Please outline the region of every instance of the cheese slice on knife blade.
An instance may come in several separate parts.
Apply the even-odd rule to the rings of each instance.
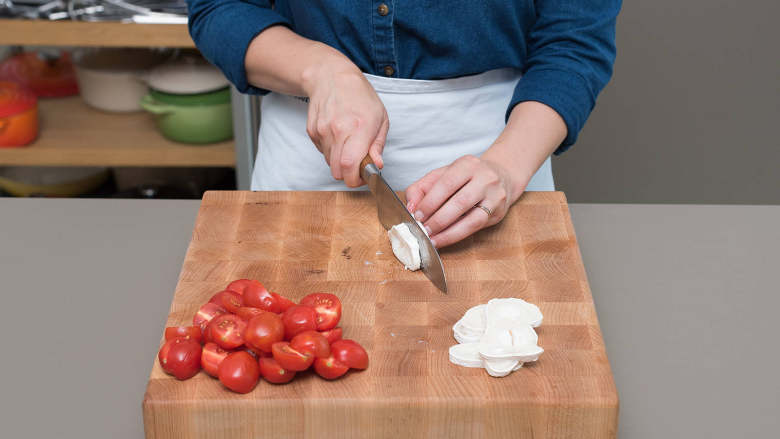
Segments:
[[[411,232],[406,224],[402,223],[394,226],[388,231],[388,234],[393,252],[397,259],[404,265],[405,269],[413,271],[419,270],[421,266],[420,246],[417,240]]]

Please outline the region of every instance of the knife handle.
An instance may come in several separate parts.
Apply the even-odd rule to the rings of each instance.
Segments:
[[[380,174],[378,169],[368,153],[361,162],[359,170],[360,170],[360,175],[364,182],[368,185],[370,176]]]

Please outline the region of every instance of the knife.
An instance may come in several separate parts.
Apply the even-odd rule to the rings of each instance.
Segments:
[[[438,288],[446,294],[447,290],[446,278],[440,256],[425,232],[410,213],[384,178],[379,170],[368,155],[360,163],[360,177],[366,182],[376,201],[378,218],[383,227],[387,230],[400,223],[405,223],[420,245],[421,261],[421,268],[426,277]]]

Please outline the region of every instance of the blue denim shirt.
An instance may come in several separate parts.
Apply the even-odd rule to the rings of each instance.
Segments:
[[[558,153],[572,145],[595,104],[596,97],[610,79],[615,55],[615,22],[622,0],[277,0],[273,6],[271,0],[188,0],[190,33],[203,55],[222,70],[241,92],[260,94],[267,92],[248,84],[244,64],[245,53],[251,40],[270,25],[286,25],[302,36],[328,44],[346,55],[363,71],[370,74],[413,79],[440,79],[475,74],[498,68],[513,67],[521,69],[524,74],[514,91],[507,113],[518,103],[524,101],[539,101],[555,109],[565,121],[569,132]]]

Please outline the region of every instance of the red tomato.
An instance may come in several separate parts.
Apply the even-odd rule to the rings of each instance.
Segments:
[[[291,307],[295,305],[295,303],[289,299],[276,293],[271,292],[271,296],[272,295],[276,302],[276,308],[278,309],[277,313],[282,313]]]
[[[331,355],[329,358],[316,358],[313,364],[315,372],[322,377],[330,380],[338,378],[342,376],[350,369],[345,365],[339,362]]]
[[[253,316],[259,315],[267,311],[262,311],[262,309],[244,306],[239,308],[235,314],[248,322]]]
[[[244,290],[243,297],[245,306],[249,306],[276,313],[280,312],[274,296],[258,281],[251,281]]]
[[[201,360],[202,368],[210,375],[214,377],[218,377],[218,367],[221,362],[230,352],[227,351],[218,346],[216,343],[211,342],[205,344],[202,351]]]
[[[258,381],[260,373],[259,364],[251,355],[244,351],[239,351],[228,354],[220,363],[218,369],[218,377],[220,381],[225,387],[238,393],[248,393],[255,387]]]
[[[296,372],[286,370],[280,366],[278,362],[272,357],[261,357],[259,360],[259,365],[261,374],[266,381],[276,384],[281,384],[289,382],[295,377]]]
[[[174,327],[167,327],[165,330],[165,341],[169,340],[173,338],[183,338],[192,339],[198,342],[202,341],[202,332],[199,326],[178,326]]]
[[[356,342],[352,340],[343,339],[335,341],[331,345],[331,351],[335,359],[351,368],[358,369],[367,369],[369,361],[368,356],[364,348]]]
[[[239,308],[243,305],[243,301],[242,296],[238,293],[234,291],[229,290],[225,290],[217,293],[210,299],[209,303],[214,303],[221,306],[231,313],[236,313]]]
[[[317,316],[317,330],[328,330],[336,327],[340,319],[342,311],[342,306],[340,301],[337,296],[329,293],[314,293],[306,296],[300,301],[301,305],[309,306],[315,309]]]
[[[251,348],[258,351],[271,352],[272,344],[283,340],[284,336],[284,326],[280,317],[273,313],[267,312],[251,318],[248,323],[245,333],[245,343]]]
[[[282,322],[284,323],[285,333],[285,339],[289,340],[290,339],[299,333],[309,330],[315,330],[316,328],[317,313],[314,309],[308,306],[300,305],[294,305],[282,314]]]
[[[251,348],[245,345],[240,349],[247,352],[251,355],[256,359],[258,359],[264,356],[271,356],[271,354]]]
[[[308,369],[314,361],[314,357],[310,353],[297,351],[291,347],[289,342],[277,342],[272,345],[273,358],[285,369],[295,371],[302,371]]]
[[[337,327],[326,331],[320,331],[321,334],[327,339],[329,343],[333,343],[334,341],[339,340],[342,338],[342,332],[343,332],[341,327]]]
[[[233,314],[222,314],[211,320],[206,328],[209,340],[214,342],[224,349],[234,349],[244,344],[244,336],[247,327],[247,323],[239,317]]]
[[[305,331],[292,338],[290,345],[292,348],[300,352],[306,352],[317,358],[327,358],[331,354],[329,342],[326,337],[316,331]]]
[[[213,343],[214,341],[211,336],[211,331],[210,327],[214,319],[211,320],[203,323],[205,326],[202,331],[202,339],[203,343],[208,343],[212,342]]]
[[[165,372],[170,374],[180,380],[185,380],[192,377],[200,370],[201,364],[201,348],[199,343],[191,339],[179,338],[175,338],[168,341],[163,345],[158,354],[158,358],[161,366]]]
[[[198,326],[203,329],[208,322],[213,318],[218,315],[227,313],[223,307],[213,303],[206,303],[198,310],[193,319],[193,325]]]
[[[243,295],[245,289],[251,282],[257,282],[247,279],[241,279],[237,280],[234,280],[224,289],[234,291],[242,295]]]

